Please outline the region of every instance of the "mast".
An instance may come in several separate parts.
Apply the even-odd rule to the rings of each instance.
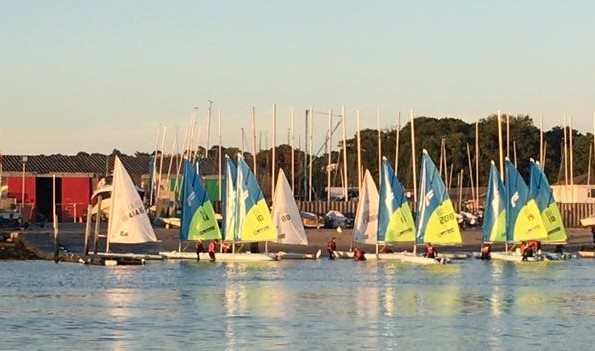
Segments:
[[[544,143],[543,126],[543,117],[541,114],[540,119],[540,149],[539,159],[541,167],[543,167],[544,155],[544,148],[543,141]]]
[[[291,154],[291,185],[292,193],[295,194],[295,157],[294,152],[295,148],[294,121],[294,112],[292,107],[290,110],[290,128],[291,128],[290,132]]]
[[[399,110],[398,115],[397,125],[396,132],[396,139],[395,144],[396,142],[395,149],[395,165],[394,163],[395,174],[398,175],[398,171],[399,151],[399,141],[401,125],[401,113]]]
[[[414,187],[413,202],[413,206],[415,209],[416,215],[417,217],[417,194],[416,173],[416,169],[415,146],[415,142],[414,119],[414,112],[412,108],[410,112],[411,132],[411,141],[412,163],[413,187]],[[417,235],[415,235],[414,239],[413,252],[414,257],[417,251]]]
[[[312,107],[310,107],[309,133],[309,136],[307,136],[309,139],[309,151],[308,149],[309,154],[308,187],[308,201],[311,201],[312,189],[312,167],[313,157],[312,153],[313,147],[312,143],[313,141],[313,125],[314,111]]]
[[[563,144],[564,164],[564,183],[566,187],[568,184],[568,161],[567,140],[567,123],[565,113],[563,116],[564,133],[563,136],[564,146]]]
[[[53,231],[53,236],[55,249],[54,252],[54,259],[55,263],[59,263],[59,256],[58,233],[58,221],[56,207],[56,177],[54,173],[52,176],[52,197]]]
[[[572,116],[573,115],[569,116],[569,166],[570,182],[571,188],[574,184],[573,157],[573,131],[572,120]],[[571,193],[573,198],[574,191],[572,187],[571,189]]]
[[[273,104],[272,109],[272,151],[271,174],[271,202],[274,198],[275,185],[276,159],[275,151],[276,145],[276,104]]]
[[[479,175],[479,159],[480,155],[479,144],[479,123],[480,122],[476,121],[475,140],[475,146],[476,176],[475,178],[476,182],[476,197],[474,206],[474,210],[477,212],[479,208],[479,188],[480,184]]]
[[[358,109],[356,112],[357,135],[357,153],[358,175],[358,192],[361,191],[362,172],[361,163],[361,145],[360,124],[360,113]]]
[[[504,179],[504,164],[502,136],[501,118],[501,114],[500,110],[498,110],[497,115],[497,120],[498,138],[499,152],[499,156],[500,176],[503,181]]]
[[[382,152],[381,145],[381,140],[380,119],[380,108],[378,105],[377,110],[377,130],[378,158],[378,184],[380,184],[381,180],[381,170],[382,164],[381,166],[382,160],[382,155],[381,157]]]
[[[509,114],[506,114],[506,157],[510,158],[510,118]]]
[[[222,145],[221,124],[221,108],[219,108],[218,111],[218,166],[218,200],[221,201],[222,199],[222,171],[221,173],[222,165]]]
[[[207,116],[207,132],[206,149],[206,153],[205,158],[208,158],[209,153],[210,149],[210,128],[212,112],[212,108],[213,102],[212,100],[208,100],[209,104]]]
[[[469,143],[466,143],[467,148],[468,164],[469,168],[469,172],[472,194],[472,198],[475,199],[475,188],[473,172]]]
[[[258,179],[257,174],[257,163],[256,154],[257,156],[256,147],[256,137],[255,116],[255,109],[254,105],[251,109],[251,115],[252,139],[253,163],[253,172],[256,179]]]
[[[343,163],[344,193],[344,197],[345,201],[348,201],[348,181],[347,158],[346,135],[346,114],[344,104],[341,108],[342,124],[342,135],[343,157]]]
[[[166,134],[166,128],[163,124],[162,127],[162,132],[163,130],[161,141],[161,149],[159,165],[159,169],[157,181],[156,201],[158,201],[160,194],[162,176],[164,153]]]
[[[331,155],[331,151],[332,129],[332,109],[329,109],[328,116],[328,133],[326,141],[326,146],[328,154],[327,169],[327,204],[330,204],[331,196],[331,161],[332,163]]]

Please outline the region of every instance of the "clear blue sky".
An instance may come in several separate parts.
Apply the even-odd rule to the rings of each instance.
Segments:
[[[278,141],[286,142],[290,106],[296,110],[297,136],[303,134],[303,110],[312,104],[318,111],[338,110],[343,103],[349,111],[348,135],[354,135],[356,108],[362,111],[362,127],[376,128],[376,106],[382,107],[382,127],[393,126],[398,110],[406,116],[412,107],[418,115],[460,117],[469,122],[497,111],[543,115],[546,129],[561,124],[562,112],[573,116],[575,129],[592,132],[592,118],[595,107],[595,20],[595,3],[588,1],[259,1],[23,1],[4,1],[0,13],[0,149],[4,153],[43,153],[108,152],[115,148],[127,153],[153,150],[159,124],[168,127],[168,149],[176,126],[182,139],[193,106],[199,106],[200,122],[205,120],[207,99],[215,100],[215,109],[222,108],[223,145],[240,146],[240,127],[250,130],[248,109],[256,106],[258,129],[266,129],[270,144],[271,132],[269,125],[272,103],[278,104]],[[316,138],[321,141],[328,121],[321,116]],[[211,145],[216,137],[215,120],[211,132]]]

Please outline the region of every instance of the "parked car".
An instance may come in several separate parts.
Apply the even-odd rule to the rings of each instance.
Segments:
[[[314,213],[304,211],[300,211],[300,213],[302,220],[303,226],[306,228],[317,228],[317,229],[325,226],[325,221],[323,217],[318,215]]]
[[[339,228],[337,227],[346,228],[352,228],[354,223],[353,219],[347,217],[341,212],[335,210],[331,210],[325,214],[324,219],[324,223],[326,228]]]

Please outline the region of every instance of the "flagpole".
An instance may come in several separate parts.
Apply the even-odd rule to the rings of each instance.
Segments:
[[[221,203],[222,197],[222,171],[221,173],[222,165],[222,145],[221,124],[221,108],[219,108],[218,111],[218,166],[218,197],[219,203]]]

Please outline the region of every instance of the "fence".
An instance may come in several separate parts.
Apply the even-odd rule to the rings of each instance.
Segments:
[[[302,211],[305,211],[323,215],[330,210],[336,210],[347,215],[355,215],[357,207],[357,201],[353,200],[348,202],[338,201],[328,203],[325,201],[297,201],[298,208]],[[559,208],[566,227],[571,228],[576,228],[581,227],[580,223],[580,219],[587,217],[595,213],[595,203],[558,203]],[[221,201],[217,201],[213,204],[216,212],[221,213]]]

